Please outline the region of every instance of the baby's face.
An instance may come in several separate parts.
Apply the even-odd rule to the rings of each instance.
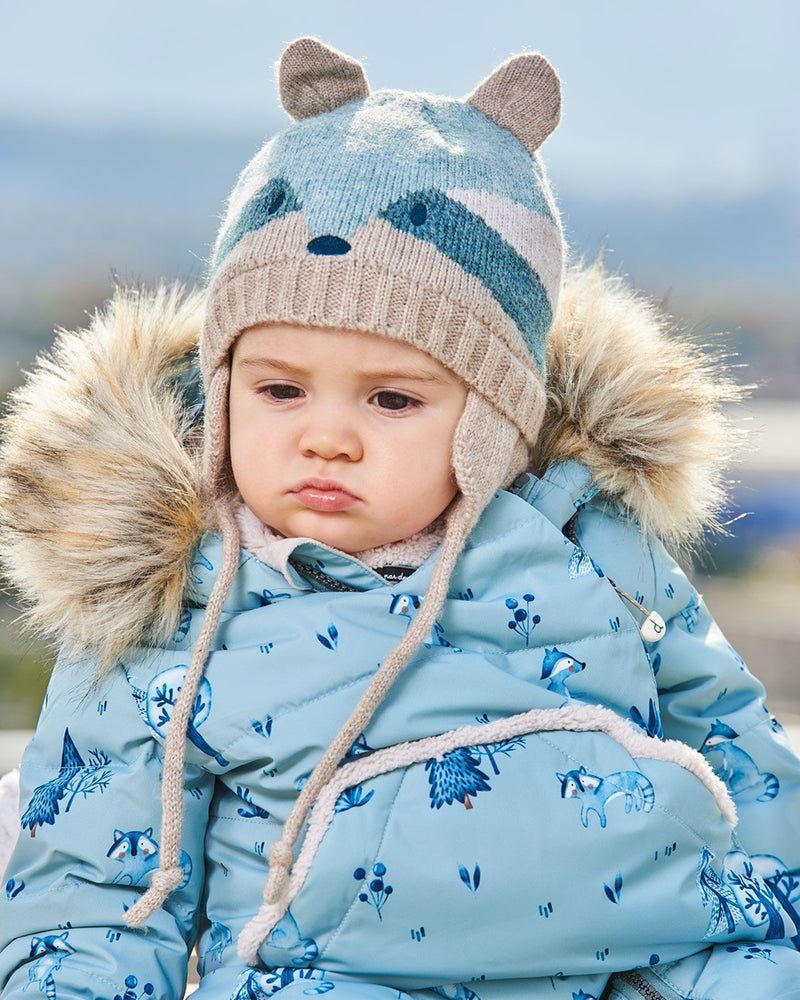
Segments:
[[[306,536],[347,552],[356,552],[410,537],[436,519],[455,497],[456,487],[451,468],[452,439],[466,399],[465,385],[436,360],[410,345],[363,333],[269,324],[249,329],[239,337],[233,349],[229,405],[231,463],[235,481],[246,504],[263,522],[287,537]]]

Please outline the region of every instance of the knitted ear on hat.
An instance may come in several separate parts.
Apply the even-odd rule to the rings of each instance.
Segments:
[[[470,94],[466,101],[490,119],[517,136],[530,153],[534,154],[559,123],[561,111],[560,81],[551,64],[540,54],[522,54],[510,59],[499,67]]]
[[[325,45],[316,39],[308,37],[295,40],[285,50],[278,65],[278,86],[282,105],[294,119],[299,120],[324,113],[351,102],[365,98],[369,92],[369,86],[362,65],[355,60]]]

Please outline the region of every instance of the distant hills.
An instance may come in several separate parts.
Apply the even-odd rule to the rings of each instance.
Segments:
[[[65,131],[6,120],[0,128],[0,367],[24,361],[49,341],[54,325],[81,323],[86,311],[105,298],[115,276],[126,282],[152,282],[162,276],[200,282],[220,212],[237,173],[264,139],[258,135],[192,135],[122,131]],[[576,254],[591,258],[604,246],[609,267],[623,272],[648,292],[667,297],[671,310],[706,331],[718,326],[732,332],[726,342],[740,352],[769,394],[795,396],[800,382],[800,298],[796,287],[800,268],[800,190],[769,189],[731,200],[714,197],[664,201],[655,190],[651,198],[626,199],[575,186],[558,191],[568,237]],[[16,380],[9,371],[3,382]]]

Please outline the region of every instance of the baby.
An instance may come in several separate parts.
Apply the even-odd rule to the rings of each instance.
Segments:
[[[296,40],[278,67],[282,103],[296,122],[264,146],[238,179],[222,225],[205,294],[121,292],[87,332],[64,336],[16,398],[5,426],[0,493],[7,570],[62,649],[36,733],[22,761],[21,836],[6,873],[0,964],[4,996],[182,997],[190,950],[197,944],[203,1000],[326,994],[346,1000],[441,996],[461,1000],[800,997],[800,763],[763,703],[764,691],[729,646],[666,547],[690,544],[714,518],[719,472],[732,442],[718,406],[734,390],[691,346],[668,337],[654,311],[596,268],[563,272],[562,227],[537,150],[560,119],[560,82],[546,59],[528,53],[505,62],[464,101],[393,91],[371,92],[360,64],[312,39]]]

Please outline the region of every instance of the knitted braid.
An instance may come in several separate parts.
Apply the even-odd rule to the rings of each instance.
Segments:
[[[217,508],[223,543],[222,563],[208,602],[205,615],[169,725],[165,747],[162,784],[162,816],[159,869],[154,873],[150,887],[124,915],[128,926],[139,926],[147,920],[184,879],[184,871],[179,865],[183,810],[183,780],[188,727],[213,640],[229,590],[238,567],[239,545],[238,528],[229,503],[219,501]],[[224,425],[227,409],[228,369],[221,369],[209,388],[206,409],[206,419]],[[221,455],[214,453],[208,456],[209,463],[215,470],[221,467]],[[225,448],[226,435],[220,434],[215,437],[214,452]]]

